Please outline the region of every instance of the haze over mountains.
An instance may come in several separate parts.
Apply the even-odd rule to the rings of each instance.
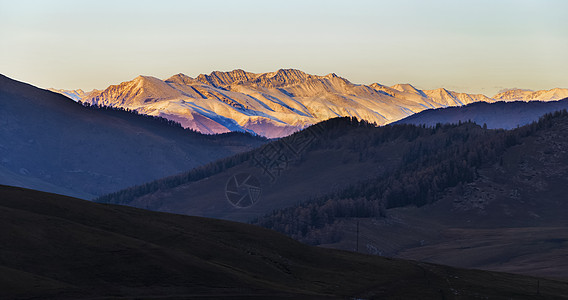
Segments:
[[[265,73],[251,73],[239,69],[228,72],[213,72],[208,75],[202,74],[194,78],[181,74],[162,80],[149,76],[140,76],[132,80],[111,86],[104,90],[85,93],[80,90],[60,92],[76,100],[92,104],[132,109],[144,114],[159,116],[179,122],[184,127],[208,134],[235,131],[246,131],[271,138],[282,137],[311,125],[334,117],[351,116],[381,125],[393,122],[426,109],[465,105],[476,102],[515,101],[541,100],[546,101],[563,99],[568,95],[568,89],[556,89],[548,91],[531,92],[508,91],[491,98],[485,96],[454,92],[443,88],[422,91],[409,84],[398,84],[390,87],[375,83],[369,85],[355,84],[333,73],[323,76],[311,75],[295,69],[281,69],[275,72]]]

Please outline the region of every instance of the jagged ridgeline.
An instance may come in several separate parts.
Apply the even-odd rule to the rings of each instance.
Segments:
[[[535,100],[550,101],[565,98],[568,94],[568,89],[555,89],[544,91],[532,92],[517,90],[495,95],[495,99],[479,94],[469,94],[452,91],[442,88],[431,90],[420,90],[409,84],[397,84],[389,87],[378,83],[367,85],[354,83],[333,73],[323,76],[313,75],[294,69],[281,69],[275,72],[261,73],[253,73],[238,69],[226,72],[214,71],[208,75],[202,74],[194,78],[180,73],[163,80],[150,76],[139,76],[130,81],[110,86],[104,90],[87,92],[79,90],[70,91],[54,90],[74,99],[93,104],[134,109],[142,114],[157,115],[179,122],[185,128],[191,128],[203,133],[221,133],[231,131],[245,131],[271,138],[277,138],[287,136],[310,125],[338,116],[353,116],[382,125],[390,123],[427,109],[460,106],[475,103],[492,103],[496,101],[531,101]]]

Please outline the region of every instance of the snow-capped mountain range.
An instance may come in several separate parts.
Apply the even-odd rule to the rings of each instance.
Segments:
[[[93,90],[89,92],[86,92],[81,89],[73,90],[60,90],[52,88],[47,89],[50,91],[59,93],[64,95],[76,101],[81,101],[84,99],[91,93],[98,91],[99,90]]]
[[[568,97],[568,89],[554,88],[555,89],[535,91],[523,89],[512,89],[504,91],[498,94],[493,97],[496,101],[531,101],[536,100],[547,101],[551,101],[560,100]]]
[[[138,76],[133,80],[110,86],[106,90],[86,92],[79,90],[50,90],[58,92],[78,101],[94,104],[132,109],[144,114],[160,116],[179,122],[185,127],[207,134],[222,133],[232,131],[247,131],[271,138],[286,136],[305,127],[333,117],[344,116],[353,116],[382,125],[396,121],[425,109],[464,105],[475,102],[485,102],[527,100],[556,100],[568,97],[568,89],[559,89],[535,92],[523,90],[510,90],[490,98],[480,94],[469,94],[450,91],[443,88],[432,90],[419,90],[409,84],[398,84],[390,87],[375,83],[369,85],[355,84],[333,73],[323,76],[311,75],[295,69],[281,69],[275,72],[265,73],[252,73],[238,69],[228,72],[215,71],[208,75],[202,74],[194,78],[180,73],[164,80],[149,76]]]

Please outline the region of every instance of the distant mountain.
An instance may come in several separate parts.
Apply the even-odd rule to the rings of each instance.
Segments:
[[[54,92],[62,94],[74,100],[75,101],[80,101],[83,99],[88,97],[90,93],[97,91],[98,90],[89,91],[91,92],[86,92],[80,89],[74,90],[59,90],[51,88],[47,90]]]
[[[0,254],[0,299],[220,299],[453,299],[457,296],[464,299],[564,299],[568,293],[567,282],[486,271],[458,269],[421,262],[400,260],[309,246],[297,242],[273,231],[246,224],[210,219],[152,212],[127,207],[102,205],[62,196],[0,185]]]
[[[497,94],[492,98],[498,101],[531,101],[535,100],[546,101],[551,101],[560,100],[568,97],[568,89],[557,88],[548,90],[535,91],[519,89],[513,89],[507,90]]]
[[[187,170],[226,156],[251,149],[265,142],[263,138],[237,133],[214,136],[207,136],[181,128],[170,121],[109,109],[88,108],[61,95],[10,79],[0,74],[0,184],[8,184],[81,197],[85,199]]]
[[[485,96],[481,94],[473,94],[459,93],[447,90],[443,88],[432,90],[427,90],[423,92],[431,99],[443,105],[443,107],[450,106],[461,106],[469,104],[476,102],[494,102],[494,100]]]
[[[479,103],[473,103],[460,107],[451,107],[436,109],[429,109],[395,122],[395,124],[409,124],[434,126],[438,123],[446,124],[449,123],[456,124],[460,122],[472,121],[480,125],[487,125],[487,128],[494,129],[511,129],[529,124],[536,121],[544,114],[564,109],[568,109],[568,98],[562,100],[545,102],[541,101],[532,101],[528,102],[518,101],[513,102]]]
[[[271,138],[282,137],[327,119],[344,116],[355,117],[381,125],[396,121],[426,109],[465,105],[477,102],[493,102],[507,98],[504,94],[498,100],[486,96],[454,92],[442,88],[433,90],[420,90],[409,84],[397,84],[391,87],[375,83],[368,85],[355,84],[333,73],[324,76],[312,75],[293,69],[281,69],[275,72],[263,73],[251,73],[239,69],[228,72],[215,71],[208,75],[202,74],[194,78],[179,73],[165,80],[147,76],[140,76],[130,81],[111,86],[104,90],[81,94],[70,91],[61,92],[86,103],[132,109],[144,114],[163,117],[179,122],[185,127],[204,133],[220,133],[232,131],[240,131],[251,132]],[[529,97],[532,100],[558,100],[563,91],[559,89],[555,92],[539,93]]]

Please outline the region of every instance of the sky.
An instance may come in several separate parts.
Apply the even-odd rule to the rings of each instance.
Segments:
[[[193,77],[203,73],[241,69],[255,73],[276,71],[281,68],[295,68],[316,76],[334,73],[358,84],[370,84],[376,82],[387,85],[410,83],[421,89],[447,88],[458,92],[479,93],[491,96],[503,89],[522,88],[537,90],[568,86],[568,1],[539,0],[531,1],[518,0],[432,1],[417,0],[367,1],[325,1],[309,0],[265,1],[211,0],[206,1],[82,0],[56,1],[0,0],[0,74],[44,88],[75,89],[103,89],[110,85],[130,80],[139,75],[148,75],[164,79],[180,72]]]

